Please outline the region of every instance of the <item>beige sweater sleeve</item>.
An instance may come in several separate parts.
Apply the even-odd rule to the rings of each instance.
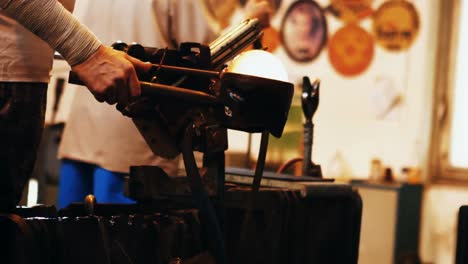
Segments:
[[[26,28],[48,43],[51,47],[60,52],[71,66],[76,65],[84,61],[88,58],[100,47],[101,43],[93,33],[83,25],[75,18],[56,0],[0,0],[0,8],[8,15],[19,22]]]

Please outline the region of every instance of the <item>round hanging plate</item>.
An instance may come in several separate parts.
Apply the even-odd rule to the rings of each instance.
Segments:
[[[374,55],[374,45],[372,36],[365,30],[355,24],[348,24],[337,31],[330,39],[328,45],[328,53],[330,62],[337,72],[346,76],[354,76],[363,72],[369,67]]]
[[[278,31],[273,27],[269,27],[263,30],[262,42],[262,46],[268,50],[266,51],[273,52],[274,52],[279,45],[281,44],[280,35]]]
[[[330,5],[327,9],[334,15],[340,19],[347,23],[356,21],[371,16],[373,11],[372,6],[373,0],[332,0]]]
[[[373,23],[373,31],[377,43],[384,48],[391,51],[400,51],[408,49],[413,43],[418,34],[420,25],[419,16],[413,4],[404,0],[391,0],[382,4],[374,14]]]
[[[300,62],[309,62],[313,60],[319,55],[326,43],[327,39],[327,23],[322,9],[315,1],[309,0],[300,0],[293,3],[288,9],[283,18],[281,26],[281,41],[289,57],[294,60]]]

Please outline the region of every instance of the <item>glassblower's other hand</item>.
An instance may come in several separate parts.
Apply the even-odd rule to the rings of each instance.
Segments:
[[[266,28],[270,26],[270,19],[273,12],[272,8],[269,2],[270,1],[258,0],[249,0],[246,5],[246,17],[249,18],[257,18],[259,21],[262,28]]]

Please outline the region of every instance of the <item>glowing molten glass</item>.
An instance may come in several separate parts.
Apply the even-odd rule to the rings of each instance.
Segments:
[[[228,68],[228,71],[243,74],[277,80],[285,82],[288,82],[288,75],[286,70],[281,61],[276,57],[272,54],[266,51],[262,50],[251,50],[244,52],[234,58]]]

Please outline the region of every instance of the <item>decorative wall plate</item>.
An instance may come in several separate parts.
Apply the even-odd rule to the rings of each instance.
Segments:
[[[366,30],[353,23],[345,26],[340,29],[329,39],[328,48],[328,54],[330,62],[337,72],[346,76],[354,76],[363,72],[369,67],[374,55],[374,43],[373,38]]]
[[[347,23],[352,22],[371,16],[373,11],[372,6],[373,0],[332,0],[330,6],[326,9],[334,15]]]
[[[373,31],[377,43],[384,48],[391,51],[400,51],[408,49],[413,43],[418,34],[420,25],[419,15],[413,4],[404,0],[390,0],[382,4],[375,13],[373,19]]]
[[[318,56],[327,42],[327,23],[322,9],[315,1],[309,0],[299,0],[291,4],[283,18],[281,26],[281,41],[289,57],[294,60],[300,62],[310,62]]]
[[[264,33],[262,37],[262,46],[268,50],[266,51],[273,52],[274,52],[281,43],[280,36],[279,32],[274,27],[270,26],[270,27],[264,29],[263,31]]]

